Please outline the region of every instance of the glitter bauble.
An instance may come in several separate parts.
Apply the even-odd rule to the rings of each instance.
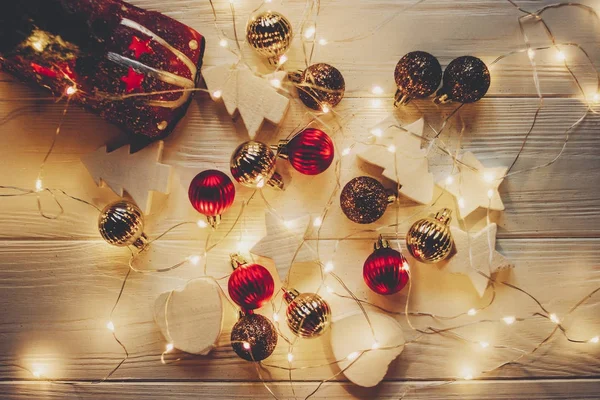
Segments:
[[[435,263],[446,259],[450,254],[453,247],[453,241],[449,226],[451,210],[447,209],[442,209],[432,218],[426,218],[419,220],[413,224],[407,234],[406,241],[407,248],[412,256],[417,260],[423,263]]]
[[[442,78],[442,69],[437,59],[432,55],[426,52],[420,51],[414,51],[403,56],[398,63],[395,69],[394,76],[398,89],[395,96],[395,105],[402,104],[406,104],[413,98],[424,98],[429,96],[434,93],[439,86]]]
[[[286,312],[286,316],[287,324],[291,331],[297,336],[305,338],[314,338],[322,335],[330,325],[331,315],[331,310],[329,305],[320,295],[313,293],[307,293],[299,294],[297,290],[285,291],[284,297],[288,305]]]
[[[334,144],[330,137],[324,132],[318,129],[308,128],[297,134],[290,140],[281,140],[278,146],[271,146],[277,150],[280,157],[288,159],[293,168],[299,172],[306,175],[317,175],[327,170],[332,163],[334,158]]]
[[[235,188],[230,178],[222,172],[217,170],[207,170],[200,173],[191,181],[188,192],[189,199],[193,207],[200,213],[206,216],[209,223],[213,228],[219,223],[221,214],[227,210],[233,203],[235,198]]]
[[[380,236],[374,247],[374,251],[366,260],[363,267],[363,278],[368,287],[376,293],[383,295],[390,295],[398,292],[404,288],[409,279],[409,267],[406,258],[399,252],[389,247],[389,243]]]
[[[106,206],[99,215],[98,222],[98,228],[103,239],[110,244],[121,247],[133,245],[139,248],[143,248],[147,242],[147,238],[143,232],[144,228],[144,220],[142,211],[134,204],[126,200],[120,200]]]
[[[270,300],[274,292],[274,281],[272,276],[268,270],[261,265],[253,263],[248,263],[238,255],[232,255],[231,258],[234,270],[229,278],[228,285],[228,292],[233,302],[240,306],[244,311],[248,311],[260,308]]]
[[[260,55],[269,58],[270,63],[277,64],[280,56],[289,49],[293,36],[292,26],[289,20],[280,13],[271,11],[267,11],[251,17],[246,28],[246,36],[248,44]]]
[[[297,87],[300,100],[308,107],[318,111],[327,112],[338,104],[343,99],[345,90],[345,82],[341,72],[331,65],[323,63],[318,63],[310,66],[302,72],[293,72],[289,74],[289,78]]]
[[[276,156],[269,146],[260,142],[254,141],[248,141],[240,145],[233,153],[230,163],[230,170],[235,180],[244,186],[252,188],[261,188],[268,184],[271,186],[282,188],[283,184],[279,175],[275,172],[276,164]]]
[[[239,357],[245,360],[257,362],[265,359],[272,354],[277,344],[278,338],[277,332],[270,320],[263,316],[258,314],[249,314],[241,317],[234,326],[231,333],[231,344],[233,349]]]
[[[454,101],[461,103],[472,103],[481,99],[488,91],[490,84],[490,74],[488,69],[484,62],[478,58],[470,56],[462,56],[452,61],[444,71],[442,88],[439,89],[434,100],[437,103],[444,103]]]
[[[351,221],[361,224],[368,224],[377,221],[385,212],[389,204],[396,200],[396,196],[390,192],[386,190],[380,182],[370,177],[362,176],[353,179],[346,184],[343,189],[340,196],[340,204],[343,212]]]

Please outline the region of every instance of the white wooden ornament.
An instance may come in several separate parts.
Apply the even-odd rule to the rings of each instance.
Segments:
[[[372,387],[380,383],[386,375],[390,363],[402,353],[405,341],[401,326],[394,318],[382,313],[371,311],[367,311],[371,324],[376,335],[375,339],[363,313],[359,312],[333,322],[331,330],[331,347],[336,360],[343,360],[338,365],[341,370],[345,369],[344,374],[348,379],[359,386]],[[350,354],[373,348],[375,342],[380,349],[364,353],[354,361],[347,359]]]
[[[172,168],[171,166],[160,163],[164,145],[163,141],[158,141],[133,154],[130,153],[130,146],[126,145],[109,153],[106,152],[106,146],[82,157],[82,161],[95,181],[99,186],[105,184],[118,195],[123,196],[126,191],[136,203],[146,214],[150,212],[153,191],[169,194]]]
[[[376,145],[371,145],[365,150],[356,154],[359,158],[366,162],[382,168],[384,177],[401,185],[399,192],[403,195],[421,204],[428,204],[433,200],[434,178],[430,171],[427,156],[427,150],[421,148],[421,139],[424,127],[424,118],[403,127],[407,131],[391,127],[399,124],[395,118],[391,116],[374,127],[372,131],[381,132],[381,136],[377,140]],[[389,152],[392,145],[395,152]]]
[[[296,219],[284,221],[270,211],[265,214],[266,231],[266,235],[249,251],[253,254],[269,258],[271,258],[274,262],[281,281],[285,281],[292,264],[292,259],[294,263],[315,261],[319,259],[315,250],[306,242],[304,242],[304,238],[311,221],[310,214]]]
[[[459,215],[463,218],[469,215],[479,207],[486,208],[493,210],[504,210],[504,205],[500,196],[498,189],[508,169],[507,167],[485,168],[472,152],[465,152],[460,160],[464,165],[458,164],[458,168],[459,172],[439,182],[437,184],[457,198],[459,206],[458,209]]]
[[[271,82],[276,79],[280,82],[284,79],[286,73],[273,74],[266,79],[256,75],[248,68],[242,65],[226,64],[203,69],[202,74],[211,97],[214,101],[222,99],[229,114],[233,115],[237,109],[247,129],[249,136],[253,139],[261,127],[265,119],[275,124],[279,124],[283,119],[289,107],[290,100],[276,91]]]
[[[187,353],[205,355],[215,348],[222,330],[223,318],[223,303],[217,284],[208,279],[202,278],[190,281],[182,290],[162,293],[155,301],[154,316],[156,322],[166,340],[176,348]],[[171,297],[167,307],[165,307],[170,294]]]
[[[455,253],[448,259],[438,264],[448,272],[467,275],[480,296],[482,298],[488,286],[489,280],[478,272],[482,272],[488,277],[502,269],[514,267],[510,261],[501,254],[495,250],[497,227],[496,223],[491,223],[476,234],[472,235],[454,226],[450,227],[455,247]]]

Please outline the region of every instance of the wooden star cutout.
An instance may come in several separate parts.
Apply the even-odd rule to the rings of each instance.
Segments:
[[[465,152],[458,165],[459,172],[437,183],[443,188],[457,198],[459,215],[463,218],[469,215],[479,207],[486,208],[493,210],[504,210],[505,208],[499,193],[498,188],[507,172],[508,168],[504,167],[489,168],[485,168],[472,152]]]
[[[425,122],[422,118],[408,125],[404,126],[404,130],[389,127],[398,124],[397,120],[392,116],[376,126],[371,131],[378,136],[377,145],[370,146],[364,151],[357,154],[359,158],[366,162],[382,168],[384,177],[401,185],[399,192],[403,195],[421,204],[428,204],[433,200],[434,179],[428,168],[427,150],[421,148],[421,139]]]
[[[496,223],[491,223],[476,234],[472,235],[454,226],[450,228],[454,242],[455,252],[449,259],[439,264],[447,271],[456,274],[463,274],[468,276],[480,296],[482,298],[489,283],[489,279],[479,273],[481,272],[488,276],[490,276],[502,269],[514,267],[509,260],[495,250],[497,227]]]
[[[311,221],[310,214],[293,220],[284,221],[271,212],[267,212],[265,216],[266,228],[266,236],[259,241],[251,250],[253,254],[273,259],[282,283],[287,279],[288,272],[291,267],[292,263],[308,262],[318,260],[317,252],[306,242],[303,243],[305,234]]]
[[[141,88],[141,85],[144,79],[145,75],[141,73],[137,73],[132,67],[129,67],[128,74],[129,75],[121,77],[121,81],[126,84],[126,92],[129,93]]]
[[[134,51],[135,58],[138,59],[144,54],[151,54],[155,52],[150,46],[151,38],[146,40],[141,40],[138,36],[133,36],[131,43],[128,49]]]

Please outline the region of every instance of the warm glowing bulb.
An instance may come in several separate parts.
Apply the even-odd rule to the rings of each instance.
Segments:
[[[329,106],[325,105],[324,104],[321,108],[322,112],[325,113],[329,113],[330,109]]]
[[[208,227],[208,226],[207,222],[206,222],[202,220],[198,220],[197,225],[200,228],[204,228]]]
[[[273,320],[276,322],[280,321],[279,320],[279,315],[276,313],[274,313],[273,316]]]
[[[455,181],[454,180],[452,176],[448,176],[446,179],[446,183],[450,185],[451,184]]]
[[[38,178],[36,181],[35,186],[36,191],[39,192],[43,190],[43,185],[42,180]]]
[[[213,92],[213,97],[219,99],[217,98],[221,98],[222,94],[222,91],[221,90],[217,90]]]
[[[494,175],[492,173],[488,172],[485,172],[483,176],[484,180],[489,183],[493,182],[494,178]]]
[[[71,86],[67,88],[65,92],[66,94],[66,95],[70,96],[76,93],[78,90],[75,86]]]
[[[477,314],[477,310],[473,308],[469,309],[467,313],[469,316],[473,316]]]
[[[267,3],[271,3],[272,0],[264,0],[266,4]]]
[[[328,43],[327,40],[326,40],[322,38],[323,39],[320,39],[318,43],[321,45],[326,45]]]
[[[314,219],[313,224],[314,227],[319,227],[321,226],[323,221],[321,217],[318,217]]]
[[[109,321],[106,326],[108,330],[111,330],[109,331],[114,332],[115,330],[115,326],[113,322],[111,321]]]
[[[372,349],[374,350],[379,349],[380,345],[376,340],[372,345]]]
[[[251,347],[250,343],[246,342],[243,343],[243,348],[247,350],[249,350]]]
[[[409,262],[404,261],[401,268],[404,271],[410,271],[410,267],[408,263]]]
[[[491,189],[489,189],[487,193],[488,198],[491,199],[494,197],[494,191]]]
[[[465,208],[465,202],[464,198],[461,197],[460,199],[459,197],[458,204],[460,208]]]
[[[374,108],[378,108],[382,106],[382,100],[378,98],[371,100],[371,103]]]
[[[342,152],[342,156],[346,156],[350,154],[351,153],[351,149],[349,148],[345,148]]]
[[[325,273],[329,273],[333,271],[334,269],[334,265],[332,261],[328,261],[325,265],[324,271]]]
[[[600,337],[596,336],[589,340],[590,343],[592,343],[596,344],[600,342]]]
[[[592,100],[595,104],[596,103],[600,102],[600,93],[596,93],[592,96]]]
[[[288,362],[292,363],[291,362],[293,361],[294,357],[292,353],[288,353],[287,358]]]
[[[352,352],[354,353],[350,353],[347,357],[348,360],[351,361],[355,360],[359,355],[359,352]]]
[[[311,26],[306,30],[304,35],[306,39],[309,39],[313,37],[316,31],[315,27],[313,26]]]
[[[326,290],[327,292],[331,294],[335,293],[334,292],[333,288],[332,288],[328,286],[327,285]]]
[[[380,95],[384,93],[384,91],[382,87],[378,86],[373,86],[371,92],[376,95]]]
[[[381,137],[383,133],[382,129],[378,128],[374,128],[376,129],[371,130],[371,132],[374,136]]]
[[[280,56],[279,60],[279,64],[281,65],[285,63],[288,59],[288,58],[285,54],[281,56]]]
[[[395,145],[392,145],[388,146],[387,150],[391,153],[395,153],[396,151],[396,147]]]
[[[33,364],[32,367],[31,372],[34,377],[38,379],[42,377],[44,374],[46,369],[45,366],[44,366],[40,364]]]
[[[489,347],[489,343],[484,341],[480,341],[482,342],[479,342],[479,345],[483,348],[487,348]]]
[[[173,350],[174,349],[174,345],[172,343],[168,343],[166,346],[166,352],[169,352]]]
[[[463,370],[462,375],[463,379],[467,380],[471,380],[473,379],[473,375],[471,370],[467,368]]]
[[[561,61],[562,61],[566,60],[566,56],[562,51],[558,51],[556,55],[557,59]]]
[[[507,316],[503,318],[503,321],[508,325],[512,325],[516,320],[517,319],[513,316]]]
[[[533,59],[535,55],[535,51],[533,49],[529,49],[527,52],[528,55],[530,59]]]
[[[33,370],[32,373],[35,378],[40,378],[41,376],[41,371],[37,370]]]
[[[219,41],[219,45],[222,47],[227,47],[228,45],[228,41],[226,39],[222,39]]]
[[[556,314],[552,313],[549,317],[550,319],[553,323],[558,324],[560,323],[560,320]]]
[[[272,79],[271,81],[270,79],[270,83],[273,87],[277,88],[281,88],[281,80],[277,79]]]
[[[199,262],[201,258],[201,257],[197,255],[193,255],[187,258],[193,265],[197,265]]]
[[[44,50],[44,45],[42,41],[40,40],[33,42],[31,46],[37,51],[40,52]]]
[[[247,253],[249,252],[251,247],[249,243],[244,241],[240,241],[237,245],[237,249],[239,253]]]
[[[290,229],[294,227],[294,222],[289,220],[284,220],[283,222],[286,228]]]

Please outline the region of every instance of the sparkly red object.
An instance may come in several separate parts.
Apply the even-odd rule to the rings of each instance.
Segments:
[[[232,300],[245,311],[251,311],[262,307],[272,298],[274,291],[274,281],[269,271],[261,265],[257,264],[241,264],[236,267],[230,277],[228,283],[228,291]]]
[[[204,37],[194,30],[158,12],[144,10],[120,0],[28,0],[3,2],[0,10],[0,70],[13,74],[22,80],[50,90],[57,97],[63,97],[69,87],[75,87],[76,91],[71,90],[70,101],[80,105],[119,126],[132,135],[135,148],[169,135],[186,112],[199,77],[205,45]],[[132,69],[143,77],[130,74]],[[135,91],[135,96],[122,97]]]
[[[317,175],[327,170],[332,163],[334,158],[334,144],[330,137],[324,132],[318,129],[309,128],[298,134],[286,144],[285,149],[291,165],[299,172],[306,175]]]
[[[399,252],[388,247],[382,247],[374,251],[367,259],[364,264],[363,271],[363,278],[368,287],[376,293],[383,295],[390,295],[398,292],[404,288],[409,279],[408,264],[406,258]]]
[[[228,209],[234,201],[235,197],[235,188],[230,178],[222,172],[217,170],[207,170],[200,173],[191,181],[188,193],[191,204],[198,212],[208,217],[218,216]]]

